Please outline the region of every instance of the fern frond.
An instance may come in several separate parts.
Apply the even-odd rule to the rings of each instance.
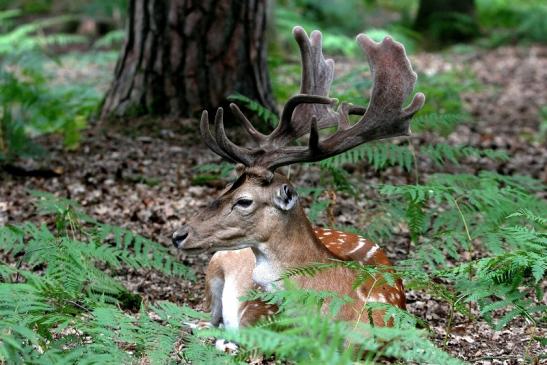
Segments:
[[[422,132],[431,131],[439,131],[444,134],[446,134],[450,131],[454,130],[457,125],[465,122],[468,120],[468,116],[464,114],[458,113],[445,113],[441,114],[437,113],[430,113],[426,114],[422,114],[415,116],[412,120],[412,130],[418,133]]]
[[[413,157],[406,145],[399,145],[383,142],[376,142],[365,144],[343,153],[327,159],[320,162],[320,165],[325,167],[338,168],[346,164],[355,164],[361,161],[366,161],[374,167],[374,169],[379,170],[389,166],[393,166],[397,165],[402,167],[408,171],[412,170],[413,162]]]
[[[256,114],[265,124],[271,128],[275,128],[277,124],[278,120],[277,115],[264,106],[258,102],[238,93],[228,96],[228,100],[235,102],[238,102],[242,105],[247,109]]]

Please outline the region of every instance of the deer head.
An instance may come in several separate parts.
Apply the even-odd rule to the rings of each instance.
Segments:
[[[189,224],[184,226],[173,235],[173,242],[175,246],[182,249],[188,253],[197,253],[205,251],[231,250],[250,247],[259,242],[267,242],[275,233],[280,232],[293,221],[304,214],[298,202],[297,193],[285,176],[260,167],[248,167],[244,171],[237,180],[225,189],[223,193],[206,208],[194,217]]]
[[[379,44],[362,34],[357,36],[357,41],[368,58],[373,81],[372,94],[367,108],[329,98],[328,94],[334,75],[334,61],[323,58],[320,32],[314,30],[309,37],[301,27],[294,27],[293,34],[300,48],[302,67],[300,92],[286,102],[277,127],[267,136],[256,130],[237,106],[231,103],[230,109],[241,122],[256,146],[251,148],[235,145],[227,136],[224,130],[222,107],[217,110],[214,121],[214,136],[210,129],[207,110],[203,112],[200,124],[201,135],[208,147],[226,160],[242,164],[246,167],[238,179],[221,194],[211,205],[174,233],[173,242],[175,246],[189,253],[195,253],[207,250],[231,250],[260,245],[270,242],[277,244],[294,242],[294,236],[303,231],[312,231],[298,200],[296,192],[287,179],[274,171],[279,167],[301,162],[319,161],[371,141],[410,134],[409,123],[411,118],[423,105],[425,98],[422,93],[417,93],[408,107],[403,108],[403,104],[413,91],[416,78],[402,45],[387,37]],[[332,134],[321,138],[319,131],[334,126],[338,129]],[[307,146],[295,146],[294,141],[308,134]],[[354,125],[350,123],[349,118],[352,114],[362,116]]]

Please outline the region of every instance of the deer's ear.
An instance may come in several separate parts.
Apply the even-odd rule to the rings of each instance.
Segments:
[[[291,210],[296,204],[298,200],[298,196],[296,191],[291,185],[283,184],[278,190],[275,195],[273,199],[274,205],[281,210],[286,211]]]

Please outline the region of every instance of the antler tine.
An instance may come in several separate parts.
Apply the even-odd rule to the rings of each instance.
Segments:
[[[219,147],[212,135],[209,126],[208,111],[204,110],[201,117],[200,124],[200,133],[202,138],[206,144],[211,150],[225,159],[231,162],[239,162],[232,158]]]
[[[281,148],[268,155],[261,156],[260,161],[254,162],[272,169],[293,163],[318,161],[344,152],[358,145],[375,140],[399,136],[410,135],[409,121],[412,117],[423,105],[426,97],[421,93],[417,93],[408,107],[403,108],[403,103],[413,90],[417,77],[410,64],[402,45],[387,37],[380,43],[376,43],[362,33],[356,39],[368,58],[373,80],[373,89],[369,105],[364,114],[356,124],[350,127],[343,126],[343,120],[350,112],[363,112],[362,108],[342,103],[338,109],[340,125],[337,132],[320,142],[316,142],[315,130],[310,136],[310,144],[308,148],[290,147]]]
[[[400,134],[410,134],[408,121],[423,105],[426,97],[421,93],[417,93],[408,107],[401,111],[403,103],[413,90],[417,77],[416,73],[412,70],[410,62],[406,56],[404,48],[401,44],[394,41],[391,37],[386,37],[381,43],[377,43],[361,33],[357,38],[359,44],[368,57],[373,79],[373,89],[370,102],[366,112],[359,122],[368,120],[366,129],[371,129],[372,124],[381,125],[386,121],[390,127],[400,127]],[[390,137],[388,134],[385,138]]]
[[[313,31],[309,38],[303,27],[297,26],[293,28],[293,34],[298,44],[300,49],[302,70],[301,68],[301,77],[300,94],[311,94],[315,95],[328,96],[329,92],[334,76],[334,61],[331,59],[324,59],[322,52],[322,34],[318,31]]]
[[[328,97],[330,88],[334,77],[334,61],[331,59],[325,59],[322,52],[322,36],[320,31],[313,31],[309,37],[302,27],[297,26],[293,30],[293,34],[299,46],[301,58],[301,80],[300,93]],[[306,127],[294,128],[298,130],[297,138],[309,133],[309,121],[312,116],[315,116],[318,122],[318,128],[321,129],[337,125],[338,121],[337,116],[330,106],[313,104],[311,105],[301,105],[295,108],[292,118],[293,125],[303,125]]]
[[[215,126],[215,135],[216,143],[221,150],[231,158],[229,159],[245,164],[243,165],[249,166],[252,164],[253,160],[251,156],[251,151],[246,148],[240,147],[231,142],[227,136],[224,129],[223,118],[223,108],[218,108],[215,117],[214,128]]]
[[[276,145],[284,145],[292,140],[296,139],[305,134],[309,133],[310,129],[309,125],[304,124],[305,121],[297,122],[293,119],[295,109],[303,104],[313,104],[311,105],[319,104],[328,105],[332,104],[333,100],[327,97],[314,95],[300,94],[292,97],[288,100],[282,112],[281,118],[279,123],[275,130],[267,137],[269,141]]]
[[[248,133],[259,146],[267,139],[267,136],[263,134],[256,130],[252,124],[243,113],[235,103],[231,103],[230,108],[232,111],[241,122]]]

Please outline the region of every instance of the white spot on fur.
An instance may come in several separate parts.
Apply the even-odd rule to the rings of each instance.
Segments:
[[[366,241],[362,240],[359,240],[357,246],[355,248],[348,252],[348,254],[349,254],[353,253],[357,251],[363,247],[365,245]]]
[[[326,236],[333,234],[330,232],[324,232],[323,235]]]
[[[378,245],[374,245],[367,253],[364,259],[364,261],[367,261],[371,259],[375,254],[378,251],[379,247]]]
[[[375,302],[386,303],[387,301],[385,297],[382,293],[380,293],[376,295],[371,295],[369,299],[370,302]]]

